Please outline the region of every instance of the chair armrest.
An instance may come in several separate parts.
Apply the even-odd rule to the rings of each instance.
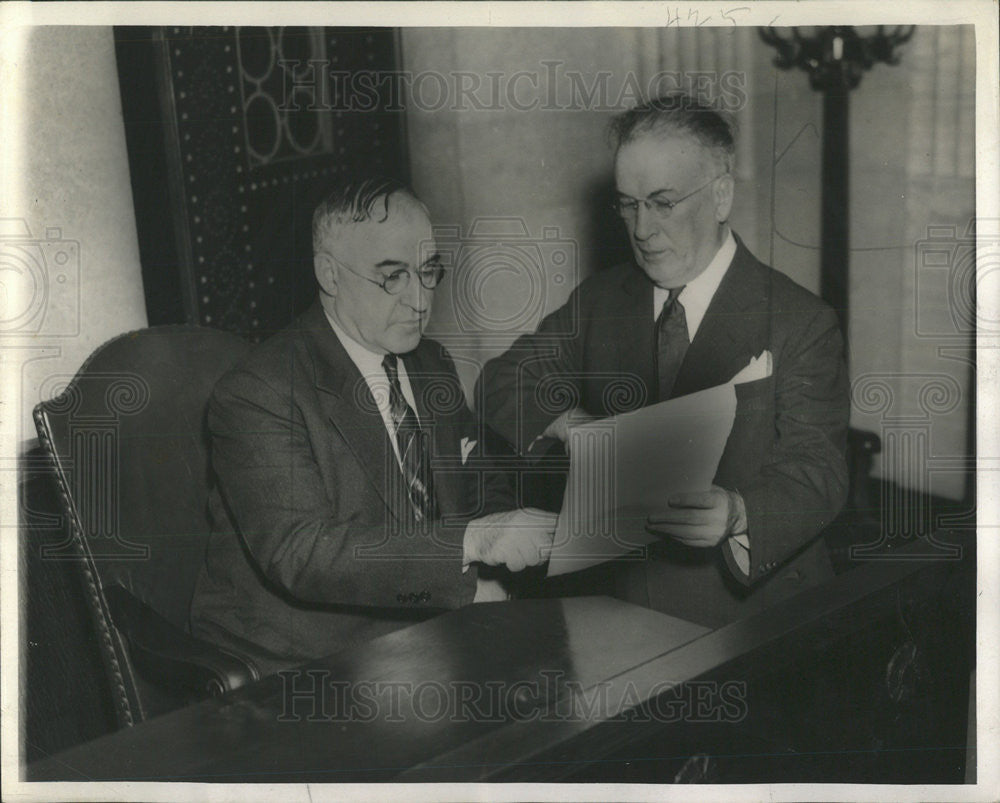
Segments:
[[[850,555],[852,547],[876,543],[880,540],[881,524],[877,489],[873,492],[874,480],[870,477],[873,463],[873,456],[881,452],[881,440],[877,433],[850,428],[847,434],[847,451],[846,456],[849,475],[849,493],[844,507],[835,519],[823,530],[823,537],[827,545],[835,571],[839,574],[856,566]]]
[[[849,428],[847,438],[847,458],[849,474],[849,495],[844,512],[861,520],[873,520],[879,517],[873,512],[874,506],[870,485],[873,456],[881,452],[881,440],[876,433]]]
[[[105,594],[114,624],[126,638],[129,644],[131,659],[137,670],[146,679],[170,688],[178,688],[194,692],[200,696],[216,696],[233,690],[259,679],[259,674],[251,661],[188,634],[167,620],[119,584],[105,587]]]
[[[847,447],[849,455],[860,460],[866,457],[870,460],[870,456],[881,452],[881,440],[879,435],[873,432],[849,428],[847,435]]]

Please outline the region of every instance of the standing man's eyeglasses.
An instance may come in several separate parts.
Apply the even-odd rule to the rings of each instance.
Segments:
[[[653,212],[660,220],[669,218],[674,208],[678,205],[712,184],[719,176],[717,176],[677,200],[667,199],[659,196],[662,191],[654,193],[647,198],[641,200],[622,195],[617,198],[611,205],[614,210],[622,219],[631,222],[637,218],[639,203],[645,205],[646,209]]]
[[[418,280],[423,288],[430,290],[436,289],[444,277],[445,269],[442,265],[432,262],[413,271],[406,268],[400,268],[393,271],[380,281],[366,276],[351,268],[342,261],[337,260],[338,264],[346,269],[351,273],[379,287],[386,293],[390,295],[397,295],[403,292],[409,285],[411,273],[416,273]]]

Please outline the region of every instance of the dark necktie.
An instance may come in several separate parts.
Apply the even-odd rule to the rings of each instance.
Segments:
[[[430,452],[426,432],[420,428],[416,415],[403,395],[398,376],[397,357],[388,353],[384,358],[382,364],[389,381],[389,394],[390,412],[408,497],[413,507],[417,521],[434,518],[434,498],[429,461]]]
[[[669,399],[678,373],[689,345],[689,340],[685,310],[678,298],[684,287],[671,289],[655,324],[658,380],[658,402]]]

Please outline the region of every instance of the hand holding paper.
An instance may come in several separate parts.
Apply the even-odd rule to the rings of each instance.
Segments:
[[[731,383],[616,416],[569,429],[570,468],[566,492],[548,570],[549,576],[576,571],[628,553],[656,540],[661,533],[646,528],[650,512],[662,511],[668,498],[709,491],[734,420],[737,399]],[[706,508],[695,509],[695,517],[704,517]],[[711,516],[715,513],[715,505],[708,507]],[[726,522],[730,514],[728,507],[724,512]]]
[[[673,538],[688,546],[706,548],[716,546],[729,536],[746,529],[745,516],[742,500],[736,492],[713,485],[709,491],[677,494],[668,498],[668,507],[652,512],[647,519],[647,529],[656,534]]]

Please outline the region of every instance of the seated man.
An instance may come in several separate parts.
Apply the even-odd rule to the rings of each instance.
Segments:
[[[496,582],[478,577],[480,563],[518,571],[546,560],[555,528],[555,516],[535,510],[516,510],[505,480],[477,455],[479,435],[449,356],[440,345],[422,337],[435,290],[443,275],[426,208],[409,190],[395,181],[370,179],[340,187],[316,209],[313,221],[314,268],[320,291],[319,300],[292,325],[264,343],[218,382],[207,409],[216,484],[209,502],[214,526],[192,605],[192,632],[251,657],[265,674],[366,641],[431,614],[479,600],[507,598]]]
[[[611,408],[624,397],[612,387],[623,380],[635,388],[627,403],[633,409],[727,383],[747,368],[757,368],[755,381],[737,385],[737,416],[711,490],[667,498],[646,520],[645,528],[661,536],[646,561],[621,562],[613,584],[621,598],[709,626],[720,626],[833,576],[819,533],[839,512],[847,493],[847,469],[844,454],[849,405],[842,339],[834,312],[824,302],[753,257],[728,224],[734,193],[734,134],[721,114],[677,93],[651,101],[621,115],[614,124],[616,209],[628,234],[635,261],[595,273],[580,284],[566,304],[543,320],[537,333],[519,338],[508,352],[485,365],[475,397],[483,400],[486,423],[523,456],[537,451],[542,435],[566,442],[570,423],[624,411]],[[573,383],[580,407],[557,410],[539,385],[554,376]]]

